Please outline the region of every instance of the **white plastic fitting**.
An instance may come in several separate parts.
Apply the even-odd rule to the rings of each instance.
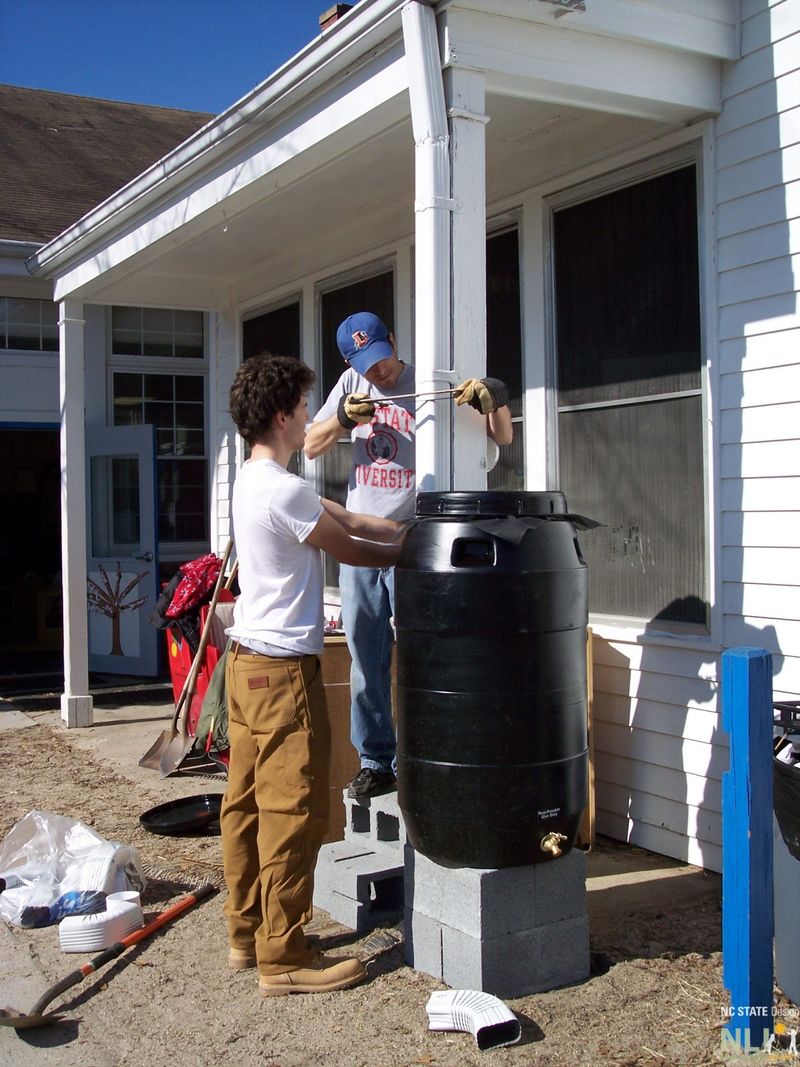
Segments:
[[[521,1024],[514,1014],[501,1000],[484,992],[469,990],[445,990],[432,993],[426,1005],[430,1030],[441,1031],[462,1031],[472,1033],[480,1050],[510,1045],[519,1041],[521,1036]]]
[[[140,893],[133,891],[124,891],[110,894],[106,897],[106,911],[88,915],[66,917],[59,925],[59,939],[62,952],[89,952],[108,948],[143,925],[144,921],[140,901]]]

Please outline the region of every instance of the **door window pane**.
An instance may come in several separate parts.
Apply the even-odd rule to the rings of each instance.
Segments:
[[[92,555],[96,557],[109,557],[128,553],[140,546],[139,488],[139,466],[136,457],[102,457],[92,457],[90,469],[92,509],[91,523]]]
[[[113,408],[115,425],[150,424],[156,428],[159,532],[159,543],[164,544],[185,541],[206,541],[208,534],[208,493],[205,427],[204,381],[203,375],[137,374],[113,372]]]

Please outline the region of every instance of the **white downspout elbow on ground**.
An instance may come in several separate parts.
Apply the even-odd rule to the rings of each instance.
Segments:
[[[413,0],[402,9],[402,23],[408,74],[412,127],[415,144],[415,345],[416,387],[418,392],[439,390],[455,385],[452,367],[450,315],[450,245],[451,219],[449,135],[435,13],[432,7]],[[417,490],[446,490],[452,488],[452,405],[445,401],[417,402],[416,449]]]

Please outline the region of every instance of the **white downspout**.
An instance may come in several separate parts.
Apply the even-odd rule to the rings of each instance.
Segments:
[[[452,367],[450,318],[450,242],[451,220],[449,137],[445,99],[434,8],[416,0],[412,0],[402,8],[402,25],[407,62],[412,127],[415,143],[415,355],[417,391],[438,390],[455,384]],[[453,408],[448,403],[429,401],[417,404],[416,447],[417,490],[446,490],[452,488],[451,424]]]

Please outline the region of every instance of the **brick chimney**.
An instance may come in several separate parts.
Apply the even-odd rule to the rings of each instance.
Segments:
[[[319,17],[319,21],[320,29],[323,33],[331,27],[354,6],[352,4],[342,3],[336,3],[322,13]]]

